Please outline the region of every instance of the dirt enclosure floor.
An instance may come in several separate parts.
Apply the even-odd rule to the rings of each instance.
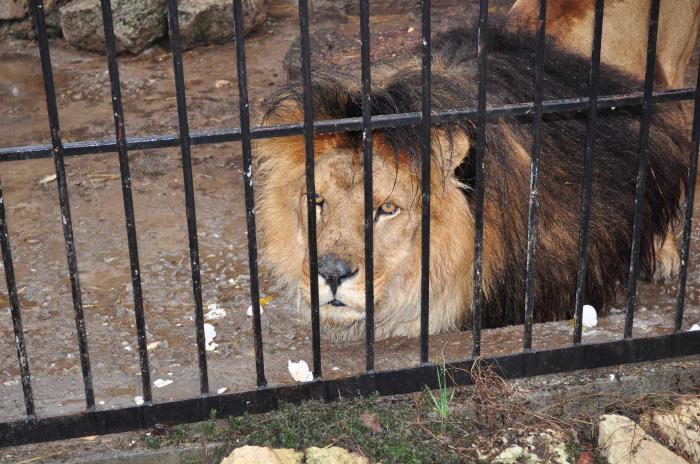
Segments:
[[[47,180],[54,172],[52,159],[0,163],[18,287],[38,415],[78,413],[85,405],[55,181]],[[115,153],[67,158],[66,165],[96,398],[100,409],[132,405],[140,392],[139,367],[118,162]],[[153,389],[155,402],[197,396],[199,390],[181,164],[177,148],[130,152],[152,380],[173,380],[168,386]],[[208,353],[211,390],[243,391],[255,387],[254,359],[251,318],[245,314],[249,305],[246,231],[240,144],[232,143],[192,147],[205,313],[214,304],[226,310],[225,318],[207,321],[216,327],[216,350]],[[102,55],[76,51],[53,39],[52,52],[63,141],[113,138],[113,127],[106,62]],[[49,135],[37,45],[4,40],[0,47],[0,147],[48,143]],[[139,56],[119,58],[127,132],[131,136],[177,133],[177,119],[171,55],[166,47],[157,45]],[[239,125],[234,45],[228,44],[189,50],[184,57],[189,116],[192,130],[232,128]],[[267,24],[246,40],[251,109],[256,113],[262,100],[287,79],[283,59],[299,32],[295,3],[275,2]],[[289,306],[280,300],[263,269],[261,282],[264,301],[263,330],[266,372],[270,385],[293,383],[287,369],[288,359],[311,361],[310,328],[298,321]],[[378,12],[372,18],[373,59],[390,57],[396,50],[412,48],[420,43],[420,6],[414,2],[405,2],[405,8]],[[24,409],[7,293],[3,283],[0,289],[0,422],[21,417]],[[666,334],[672,330],[675,296],[675,284],[640,284],[635,336]],[[324,15],[317,11],[311,30],[332,30],[337,46],[327,61],[359,68],[359,17]],[[322,343],[324,377],[330,378],[360,373],[364,367],[363,344]],[[418,363],[418,339],[397,338],[375,343],[377,369],[389,369]],[[455,332],[431,337],[430,359],[458,360],[470,356],[471,333]],[[522,326],[484,331],[482,347],[487,356],[519,351],[522,343]],[[536,349],[563,347],[570,343],[572,327],[567,321],[535,325],[533,344]],[[439,0],[433,10],[435,32],[467,22],[478,10]],[[690,262],[684,329],[700,321],[700,266],[695,258]],[[621,338],[624,316],[619,308],[583,336],[584,344]],[[700,250],[700,230],[695,226],[692,257]],[[509,2],[494,2],[493,13],[506,10]],[[697,55],[690,74],[696,73]]]

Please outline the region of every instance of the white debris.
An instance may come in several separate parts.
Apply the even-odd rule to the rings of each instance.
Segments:
[[[689,331],[700,331],[700,324],[693,324],[690,329],[687,330]]]
[[[333,371],[338,371],[339,369],[339,367],[335,366],[333,367],[332,368]]]
[[[609,378],[610,382],[614,382],[616,378],[615,374],[610,374]]]
[[[251,304],[247,309],[246,314],[249,316],[253,316],[253,308]],[[260,306],[260,314],[263,314],[264,312],[264,308],[262,304]]]
[[[594,307],[590,305],[584,305],[582,309],[582,323],[584,327],[588,328],[592,328],[597,326],[597,313]]]
[[[290,360],[288,360],[288,369],[293,379],[299,382],[308,382],[313,380],[313,376],[309,369],[308,365],[303,359],[298,362],[293,362]]]
[[[231,83],[230,81],[221,79],[222,80],[216,80],[215,82],[215,86],[217,89],[220,88],[229,86]]]
[[[156,388],[162,388],[173,383],[173,380],[167,379],[169,380],[158,379],[154,381],[153,384]]]
[[[205,315],[205,320],[215,320],[223,318],[226,316],[226,311],[220,307],[218,303],[212,303],[207,306],[208,311]]]
[[[221,394],[225,393],[228,389],[226,387],[222,387],[222,388],[217,389],[217,394]]]
[[[160,344],[162,342],[158,341],[153,341],[155,342],[148,343],[147,346],[147,350],[151,351],[152,350],[156,349]]]
[[[45,185],[53,181],[57,178],[56,174],[50,174],[52,175],[47,175],[40,179],[38,183],[41,185]]]
[[[234,283],[235,285],[236,281],[234,278],[229,278],[228,281],[228,283],[233,285]]]
[[[411,28],[410,26],[407,30],[408,33],[411,33],[415,31],[415,28],[411,26]]]
[[[134,400],[137,406],[143,405],[144,404],[144,400],[142,396],[136,396],[135,395]]]
[[[213,325],[206,323],[204,324],[205,340],[205,347],[207,351],[212,351],[214,350],[219,346],[213,341],[216,336],[216,331]]]

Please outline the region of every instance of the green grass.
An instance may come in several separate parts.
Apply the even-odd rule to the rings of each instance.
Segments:
[[[444,364],[436,364],[436,369],[438,385],[438,394],[437,398],[427,386],[425,388],[426,393],[429,395],[433,408],[438,414],[444,422],[449,418],[450,406],[454,398],[455,392],[454,390],[448,393],[446,368]]]
[[[474,428],[474,424],[468,419],[455,414],[448,421],[431,414],[433,406],[426,398],[414,401],[401,401],[394,403],[376,397],[366,398],[341,400],[334,403],[311,401],[295,405],[282,404],[277,411],[270,413],[232,417],[227,420],[217,420],[215,415],[207,421],[195,424],[175,427],[162,437],[147,437],[146,445],[156,447],[201,440],[225,443],[228,449],[249,445],[266,446],[302,450],[309,447],[339,446],[370,457],[372,462],[418,464],[428,462],[460,463],[472,461],[465,458],[465,452],[471,452],[472,435],[467,431]],[[362,421],[362,414],[372,414],[385,430],[374,434]]]

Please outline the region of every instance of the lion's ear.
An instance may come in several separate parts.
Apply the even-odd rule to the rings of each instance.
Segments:
[[[302,123],[304,119],[303,111],[298,102],[291,98],[285,98],[277,101],[274,104],[263,116],[259,124],[263,126],[282,125]]]
[[[468,155],[471,148],[471,142],[469,138],[463,131],[458,129],[452,131],[441,128],[436,128],[432,130],[433,157],[443,172],[453,172],[465,159]]]

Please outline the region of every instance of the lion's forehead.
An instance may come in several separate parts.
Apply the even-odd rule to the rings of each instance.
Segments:
[[[343,195],[347,198],[364,198],[364,172],[361,153],[349,153],[345,150],[336,152],[329,153],[317,159],[315,167],[316,177],[316,191],[322,195]],[[387,160],[382,156],[375,156],[372,165],[372,182],[375,202],[390,198],[400,198],[406,201],[415,194],[417,184],[415,179],[407,168],[399,165],[392,160]]]

